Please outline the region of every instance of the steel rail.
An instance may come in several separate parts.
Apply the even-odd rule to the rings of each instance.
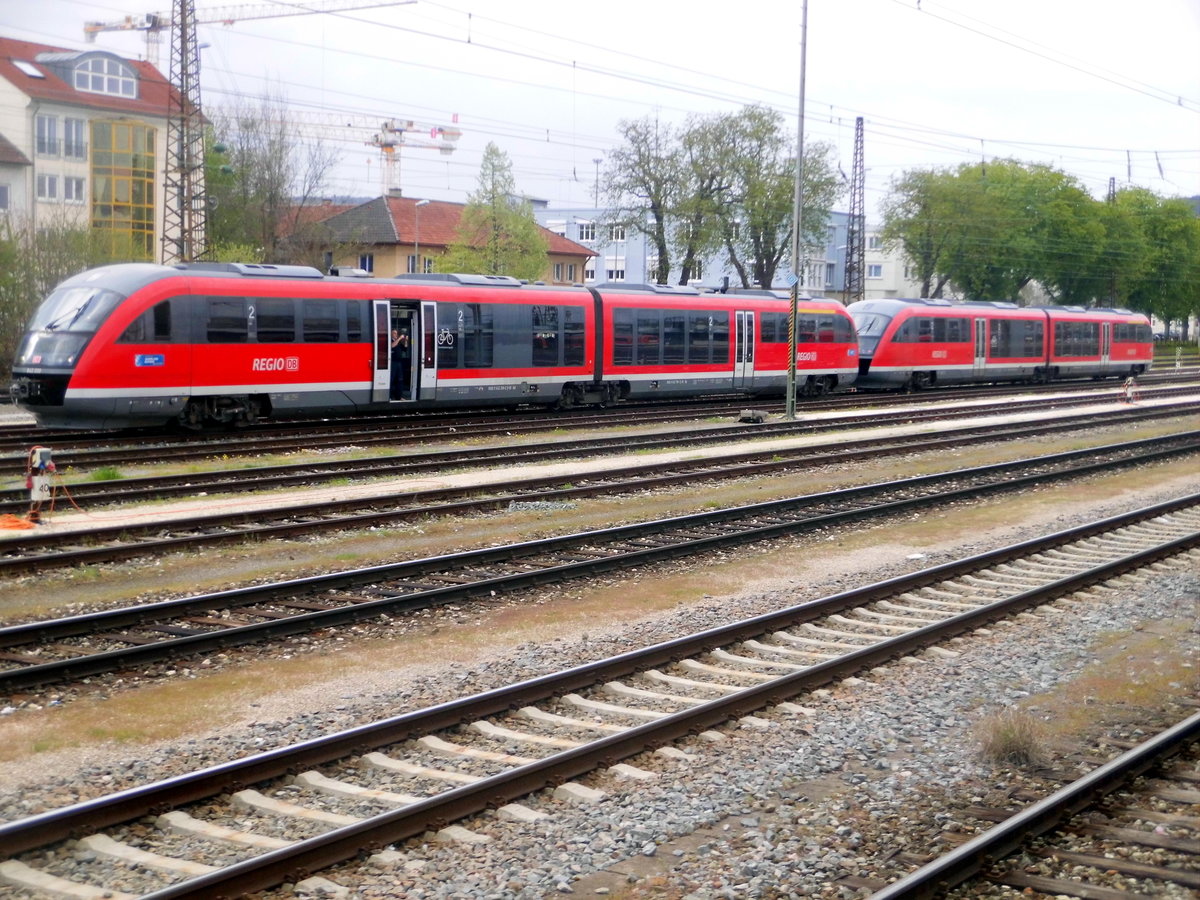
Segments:
[[[333,477],[385,477],[448,469],[478,468],[495,465],[498,459],[515,464],[575,457],[581,453],[599,454],[725,443],[731,438],[764,439],[796,434],[822,434],[861,424],[861,415],[848,419],[739,425],[731,428],[707,427],[669,436],[649,434],[526,445],[396,454],[321,462],[307,462],[178,475],[138,477],[99,483],[77,482],[67,487],[74,501],[127,502],[138,499],[193,495],[199,491],[233,493],[309,484]],[[935,419],[973,418],[999,409],[1011,414],[1012,406],[978,407],[956,411],[928,411],[872,415],[870,428]],[[1104,416],[1102,423],[1119,424],[1131,420],[1185,415],[1200,408],[1200,396],[1170,406],[1122,410]],[[29,507],[28,491],[15,488],[0,491],[0,512],[18,513]],[[1094,412],[1056,417],[1056,424],[1079,423],[1098,424]]]
[[[199,634],[171,638],[93,654],[0,671],[0,690],[14,691],[71,678],[80,678],[114,671],[120,667],[205,652],[376,618],[382,613],[411,612],[476,596],[522,589],[633,567],[880,515],[896,513],[1034,484],[1053,478],[1089,474],[1115,466],[1139,464],[1197,450],[1200,445],[1200,433],[1192,433],[1183,446],[1110,462],[1093,462],[1074,467],[1067,473],[1036,473],[802,519],[753,524],[735,531],[624,551],[612,556],[542,566],[530,571],[478,577],[470,583],[392,594],[381,598]],[[1022,466],[1045,466],[1049,460],[1077,458],[1095,451],[1074,451],[1067,453],[818,494],[490,548],[237,589],[56,620],[27,623],[0,628],[0,647],[16,647],[27,643],[93,633],[100,628],[118,628],[304,593],[377,584],[389,577],[415,578],[444,569],[451,559],[463,570],[540,553],[557,555],[579,544],[617,545],[624,540],[670,529],[685,531],[726,525],[740,517],[756,520],[822,500],[851,501],[875,493],[922,484],[935,485],[970,474],[1000,475]]]
[[[142,900],[229,897],[290,881],[377,848],[519,798],[676,739],[778,703],[860,671],[882,665],[932,645],[1200,545],[1198,532],[1006,598],[846,655],[554,755],[417,803],[358,822],[145,895]],[[226,790],[262,779],[263,763],[278,774],[314,764],[310,748],[319,743],[336,741],[349,754],[380,744],[378,730],[367,740],[362,728],[300,746],[301,759],[281,750],[185,776],[0,827],[0,840],[20,850],[46,843],[24,844],[36,832],[57,841],[69,833],[68,820],[74,819],[78,827],[95,829],[118,808],[121,822],[134,814],[126,803],[136,795],[143,806],[154,792],[172,806],[195,798],[197,784],[209,779],[206,791]],[[415,723],[428,716],[451,726],[528,701],[531,684],[546,697],[616,675],[707,649],[743,635],[778,627],[789,612],[794,619],[818,605],[818,601],[568,671],[562,680],[550,676],[403,716],[369,728],[386,728],[389,743],[416,732]],[[888,584],[894,594],[907,577],[864,589],[870,592]],[[1038,540],[1016,546],[1037,547]],[[961,563],[937,568],[957,570]]]
[[[1183,750],[1189,744],[1200,740],[1200,712],[1141,744],[1048,797],[1015,814],[1005,821],[886,887],[872,894],[870,900],[922,900],[938,896],[1020,849],[1025,842],[1050,830],[1079,812],[1097,803],[1098,799],[1123,787],[1144,772]]]
[[[664,665],[727,644],[771,632],[1075,542],[1200,504],[1200,494],[1194,494],[854,589],[540,677],[240,759],[0,825],[0,845],[11,855],[105,827],[380,747],[622,677],[639,670]],[[901,642],[911,638],[934,640],[935,630],[952,624],[963,634],[1006,614],[1000,604],[1019,603],[1019,610],[1200,545],[1200,534],[1194,534],[994,603],[854,653],[850,662],[844,656],[755,688],[756,696],[739,691],[738,698],[755,696],[764,702],[777,702],[788,695],[772,690],[784,684],[805,690],[822,685],[857,666],[877,664],[911,652],[912,647]]]
[[[501,508],[516,501],[562,501],[676,484],[768,474],[793,469],[798,465],[819,466],[910,451],[915,443],[925,450],[1011,440],[1073,429],[1073,416],[1046,424],[1001,425],[986,431],[975,425],[943,430],[938,436],[920,434],[861,439],[806,447],[746,452],[677,463],[651,463],[614,470],[598,470],[571,479],[572,487],[563,488],[563,475],[519,479],[474,487],[383,493],[373,497],[327,501],[317,510],[308,502],[265,510],[208,513],[164,522],[129,523],[66,533],[37,532],[0,539],[0,576],[79,564],[104,562],[217,544],[287,537],[329,530],[359,529],[432,516],[459,515]],[[1173,417],[1177,411],[1160,408],[1129,414],[1134,421]],[[165,533],[171,536],[147,540],[133,539]],[[101,546],[78,546],[105,541],[116,542]],[[256,472],[254,485],[264,485]],[[213,532],[218,525],[227,530]]]
[[[225,454],[247,455],[318,447],[341,446],[348,442],[360,444],[409,442],[417,431],[426,437],[446,439],[448,423],[419,426],[399,420],[371,427],[371,434],[346,429],[323,437],[311,435],[300,438],[259,437],[251,431],[235,439],[217,439],[210,433],[175,443],[157,443],[153,451],[158,459],[179,461]],[[551,419],[530,414],[529,422],[515,422],[509,417],[481,427],[469,422],[455,426],[458,430],[452,437],[486,436],[517,431],[525,433],[561,428],[598,427],[595,422],[590,423],[575,416]],[[79,450],[60,449],[56,455],[59,466],[93,466],[128,463],[131,454],[127,446],[116,449]],[[0,476],[24,473],[25,455],[23,450],[6,459],[0,454]],[[771,422],[752,426],[744,424],[730,430],[743,432],[753,427],[768,433],[814,424],[813,422]],[[1104,401],[1094,395],[1089,397],[1061,397],[1050,401],[1057,406],[1079,405]],[[954,411],[909,411],[906,416],[953,417]],[[693,410],[660,419],[696,418],[700,413]],[[1169,395],[1183,389],[1176,387],[1156,389]],[[39,443],[53,443],[53,432],[48,432]],[[1038,402],[1034,396],[1017,402],[1033,404]],[[871,399],[866,404],[874,406],[890,404]],[[859,405],[870,395],[854,395]],[[1152,390],[1145,390],[1142,397],[1157,396]],[[627,423],[630,410],[624,410],[623,424]],[[905,419],[905,413],[886,414]],[[1117,390],[1103,392],[1118,395]],[[900,402],[914,403],[912,398]],[[611,424],[606,416],[604,424]]]

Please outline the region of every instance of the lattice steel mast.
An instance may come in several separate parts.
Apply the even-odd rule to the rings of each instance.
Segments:
[[[204,175],[204,136],[200,97],[200,65],[193,0],[173,0],[170,82],[173,87],[168,104],[166,171],[164,196],[163,263],[188,262],[201,258],[207,249],[206,234],[207,204]]]
[[[859,116],[856,120],[855,143],[851,179],[850,198],[845,265],[845,299],[847,303],[865,299],[865,183],[863,118]]]

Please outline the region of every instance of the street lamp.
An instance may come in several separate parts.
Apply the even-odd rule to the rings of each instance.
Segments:
[[[427,198],[416,202],[414,209],[415,214],[414,273],[421,274],[419,243],[420,226],[419,225],[420,208],[430,202]]]

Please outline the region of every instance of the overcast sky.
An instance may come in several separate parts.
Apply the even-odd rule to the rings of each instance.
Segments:
[[[396,178],[407,196],[462,201],[475,187],[483,149],[490,140],[510,156],[519,190],[559,207],[591,204],[597,164],[615,143],[617,122],[654,115],[677,126],[689,115],[733,111],[752,102],[778,109],[794,136],[799,103],[801,16],[800,0],[750,0],[716,4],[655,0],[566,3],[556,0],[422,0],[383,8],[201,25],[203,102],[211,110],[271,92],[285,96],[301,144],[319,137],[342,157],[330,194],[378,196],[384,183],[379,150],[369,145],[375,123],[390,118],[417,122],[415,134],[427,137],[430,126],[458,127],[463,134],[450,156],[422,146],[419,136],[401,152]],[[805,140],[829,142],[844,173],[851,172],[856,117],[864,117],[868,219],[872,219],[892,177],[907,169],[1007,157],[1049,164],[1077,176],[1095,197],[1103,197],[1111,177],[1171,196],[1200,196],[1200,0],[870,0],[810,0],[808,13]],[[170,10],[169,0],[0,0],[0,33],[69,48],[101,47],[131,57],[146,53],[142,33],[105,32],[91,46],[84,41],[83,23]],[[200,22],[230,8],[245,12],[304,5],[292,0],[194,1]],[[309,5],[349,7],[354,0],[311,0]],[[159,67],[169,69],[169,33]]]

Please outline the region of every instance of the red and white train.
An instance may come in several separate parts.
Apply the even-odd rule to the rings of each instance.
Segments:
[[[854,302],[847,308],[855,322],[860,346],[858,388],[911,389],[968,382],[1009,381],[1050,381],[1062,378],[1122,377],[1141,374],[1151,367],[1153,355],[1151,324],[1146,316],[1124,310],[1071,307],[1018,307],[1011,303],[922,299],[885,299]]]
[[[543,286],[495,276],[423,275],[384,279],[326,275],[310,267],[198,263],[172,267],[129,263],[90,270],[63,282],[38,308],[17,351],[11,387],[12,399],[50,427],[99,428],[225,423],[246,424],[274,415],[318,416],[403,408],[536,404],[563,406],[610,403],[625,399],[729,394],[782,395],[787,388],[788,299],[772,292],[708,293],[685,287],[610,284],[594,288]],[[859,371],[857,341],[851,317],[837,301],[802,299],[797,314],[797,386],[803,393],[823,393],[852,385]]]

